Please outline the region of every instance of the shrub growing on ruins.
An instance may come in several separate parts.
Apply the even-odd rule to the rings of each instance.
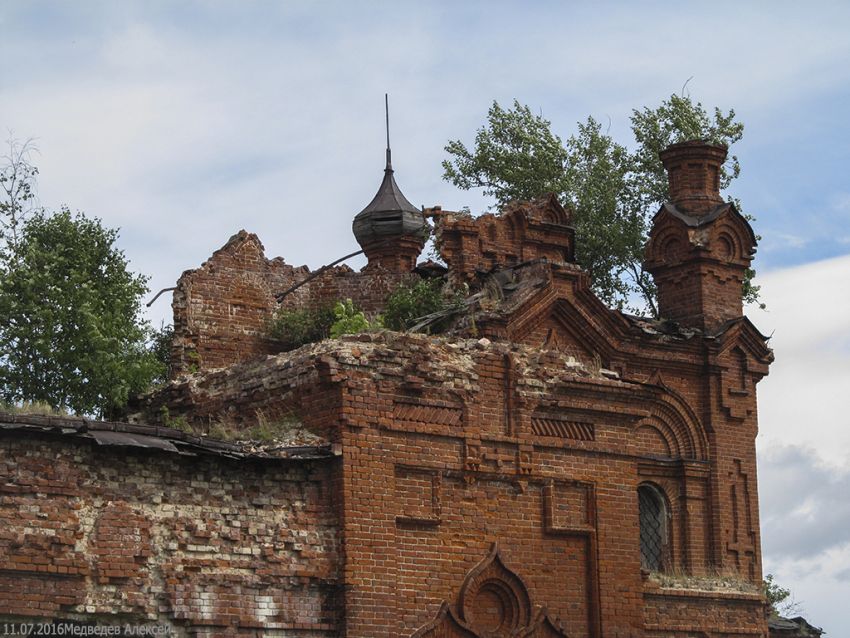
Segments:
[[[790,590],[783,587],[776,582],[773,574],[767,574],[763,580],[763,591],[767,602],[769,614],[774,615],[789,616],[800,613],[800,609],[801,605],[794,599]]]
[[[424,316],[439,312],[460,304],[464,297],[463,293],[446,294],[444,283],[441,279],[420,279],[410,283],[402,284],[391,293],[386,302],[386,306],[382,317],[384,327],[392,330],[403,331],[408,329]],[[431,328],[435,331],[439,331],[440,324]]]
[[[337,302],[334,307],[334,314],[335,320],[330,329],[330,334],[331,338],[337,338],[345,334],[353,334],[370,331],[381,327],[380,320],[372,323],[367,319],[363,311],[359,310],[353,303],[351,299],[347,299],[344,301]]]
[[[333,304],[311,309],[287,310],[278,311],[269,324],[268,333],[271,338],[278,341],[283,351],[288,351],[309,343],[314,343],[329,338],[336,338],[342,335],[369,331],[381,327],[380,321],[370,322],[362,311],[354,305],[350,298]]]
[[[336,320],[333,305],[327,305],[316,308],[298,309],[282,309],[277,312],[270,322],[268,329],[268,333],[271,338],[278,341],[283,351],[288,351],[309,343],[317,342],[330,337],[331,327]]]

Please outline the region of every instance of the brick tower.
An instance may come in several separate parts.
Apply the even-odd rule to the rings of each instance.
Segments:
[[[720,170],[728,152],[725,147],[698,141],[690,141],[672,145],[660,154],[663,165],[668,172],[670,199],[655,216],[646,253],[645,267],[654,277],[658,290],[659,313],[661,317],[688,327],[711,331],[720,327],[727,321],[742,316],[742,289],[745,273],[753,258],[756,240],[751,227],[732,203],[724,202],[719,191]]]

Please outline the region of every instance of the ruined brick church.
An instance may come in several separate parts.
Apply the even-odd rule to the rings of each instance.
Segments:
[[[745,218],[718,193],[725,148],[687,141],[661,153],[670,181],[670,199],[654,217],[644,265],[657,284],[660,320],[633,317],[608,308],[591,292],[587,274],[575,263],[572,213],[551,196],[475,218],[439,209],[416,209],[400,192],[389,160],[376,198],[354,219],[354,232],[369,261],[359,273],[340,265],[314,272],[265,257],[259,238],[241,230],[197,269],[184,272],[174,291],[173,380],[163,388],[134,402],[123,422],[0,414],[0,619],[65,619],[79,624],[162,623],[175,635],[394,638],[709,638],[765,637],[755,453],[757,419],[755,386],[773,359],[765,338],[742,313],[743,278],[755,251],[755,237]],[[374,317],[397,285],[423,277],[440,277],[470,293],[462,309],[441,317],[442,330],[380,331],[320,341],[285,353],[267,334],[266,324],[276,308],[309,308],[347,298]],[[222,441],[204,434],[223,421],[238,429],[278,419],[295,420],[289,436],[266,445]],[[417,264],[431,218],[444,264]]]

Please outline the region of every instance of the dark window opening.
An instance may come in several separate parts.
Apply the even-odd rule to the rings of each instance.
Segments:
[[[643,569],[658,572],[664,571],[667,561],[668,532],[667,525],[667,508],[663,497],[657,489],[648,485],[643,485],[638,488],[639,505],[641,562]]]

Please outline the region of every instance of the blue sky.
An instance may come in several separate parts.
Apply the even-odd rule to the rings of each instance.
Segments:
[[[630,109],[655,105],[687,83],[691,96],[706,105],[733,108],[746,127],[743,141],[734,148],[744,170],[730,192],[741,199],[762,239],[756,263],[769,311],[750,314],[764,333],[775,332],[776,365],[760,387],[760,466],[765,566],[801,600],[808,615],[835,635],[850,631],[842,609],[850,593],[850,512],[837,505],[850,482],[850,421],[842,398],[850,384],[850,179],[850,37],[850,3],[745,2],[606,2],[46,2],[5,0],[0,7],[0,126],[20,138],[37,138],[41,204],[51,209],[66,204],[121,228],[121,244],[136,270],[150,275],[153,291],[172,285],[184,269],[195,268],[240,227],[259,234],[270,255],[315,268],[357,248],[349,224],[379,186],[383,161],[383,93],[390,93],[394,167],[403,192],[415,204],[482,210],[490,203],[478,194],[458,191],[440,179],[445,143],[457,137],[469,143],[493,100],[508,105],[514,97],[545,115],[564,139],[589,115],[606,124],[617,139],[630,144]],[[150,311],[155,324],[170,315],[165,296]],[[786,489],[790,475],[803,492]]]

